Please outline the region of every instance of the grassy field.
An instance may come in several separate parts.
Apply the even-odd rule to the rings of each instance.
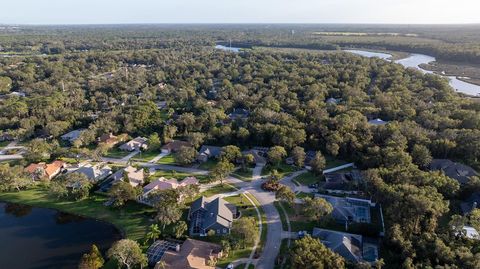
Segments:
[[[334,158],[336,157],[329,156],[325,156],[326,161],[326,165],[325,169],[328,169],[342,165],[346,164],[349,162],[342,160]]]
[[[171,178],[175,178],[179,180],[180,181],[184,179],[186,177],[193,176],[197,178],[200,182],[201,183],[205,183],[209,180],[209,176],[207,175],[198,175],[180,172],[174,171],[157,170],[152,176],[149,176],[148,180],[149,182],[160,177]]]
[[[161,153],[162,152],[156,151],[144,151],[146,152],[141,152],[133,157],[132,160],[135,161],[144,162],[148,162]]]
[[[237,189],[232,186],[228,184],[222,184],[224,185],[219,184],[217,185],[212,187],[205,191],[200,194],[202,196],[209,197],[218,194],[232,192],[236,191]]]
[[[286,216],[280,205],[280,203],[279,201],[275,201],[274,204],[276,208],[279,213],[282,224],[282,228],[284,231],[288,231],[288,227],[287,223]]]
[[[106,154],[105,157],[113,158],[117,158],[120,159],[130,154],[130,152],[121,150],[117,147],[112,147],[114,148],[109,149]]]
[[[284,163],[281,164],[277,166],[270,165],[266,165],[262,171],[261,175],[263,176],[267,176],[270,175],[271,171],[276,170],[280,174],[280,178],[287,176],[293,172],[297,170],[297,168],[291,165],[288,165]]]
[[[260,239],[260,242],[256,252],[260,254],[265,244],[267,237],[267,222],[265,214],[263,210],[263,209],[258,201],[253,195],[249,194],[244,194],[247,196],[253,201],[259,210],[261,215],[262,221],[262,231]]]
[[[233,172],[231,175],[241,180],[245,181],[249,181],[253,180],[252,175],[252,170],[251,168],[247,168],[246,170],[239,169]]]
[[[295,180],[296,181],[301,184],[304,185],[308,185],[312,184],[317,183],[321,180],[321,177],[316,175],[311,172],[306,172],[296,177]]]
[[[282,263],[278,264],[275,265],[274,269],[290,268],[290,259],[289,254],[288,239],[282,239],[280,249],[280,253],[279,251],[278,257],[281,258],[279,262],[283,262],[281,261],[285,260],[284,266],[282,266]]]
[[[0,148],[6,147],[11,141],[1,141],[0,144]]]
[[[170,154],[166,156],[157,161],[157,163],[162,164],[174,165],[176,164],[173,154]]]
[[[210,171],[218,162],[218,160],[212,158],[207,161],[200,164],[198,168],[204,170],[208,170]]]
[[[39,187],[35,187],[31,189],[19,192],[0,193],[0,201],[17,203],[46,208],[50,208],[59,210],[65,212],[83,216],[93,218],[111,223],[117,227],[128,238],[135,240],[139,240],[143,238],[148,229],[148,227],[151,223],[149,220],[154,213],[153,209],[134,202],[127,204],[124,208],[116,209],[102,205],[109,198],[99,195],[92,195],[88,198],[80,201],[73,201],[57,200],[48,196],[46,189]]]

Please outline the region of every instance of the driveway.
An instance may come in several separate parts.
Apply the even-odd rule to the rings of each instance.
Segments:
[[[162,158],[170,154],[168,153],[161,153],[155,157],[151,160],[150,159],[149,163],[155,163],[161,159]]]
[[[130,153],[126,156],[120,159],[119,158],[101,157],[102,161],[107,162],[123,164],[126,164],[129,160],[141,152],[137,150]]]

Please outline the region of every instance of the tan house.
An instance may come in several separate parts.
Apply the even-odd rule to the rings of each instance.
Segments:
[[[215,265],[218,259],[222,257],[223,254],[221,246],[216,244],[210,243],[192,239],[187,239],[180,247],[175,250],[167,250],[163,255],[159,262],[156,264],[155,269],[159,269],[162,268],[162,262],[165,266],[165,268],[176,269],[215,269]]]
[[[148,145],[147,143],[148,139],[144,137],[137,137],[124,144],[119,147],[122,150],[128,151],[141,150],[146,150],[148,149]]]
[[[57,160],[49,164],[47,164],[43,162],[37,164],[33,163],[28,166],[24,169],[24,171],[32,175],[32,178],[37,180],[40,179],[45,178],[50,180],[60,173],[65,166],[66,164],[65,162]]]
[[[176,178],[169,179],[163,178],[165,177],[161,177],[146,185],[143,189],[143,194],[139,197],[139,201],[143,203],[148,205],[152,205],[152,202],[149,196],[152,192],[172,189],[176,189],[199,184],[199,180],[194,177],[187,177],[179,182]],[[180,196],[180,201],[184,197]]]
[[[181,147],[190,147],[192,146],[189,142],[177,140],[174,140],[164,145],[161,149],[163,153],[174,153],[179,151]]]
[[[124,141],[124,138],[128,135],[124,134],[123,134],[116,136],[111,133],[107,133],[109,134],[104,134],[97,139],[97,140],[99,143],[103,143],[111,146],[115,145],[120,142]]]

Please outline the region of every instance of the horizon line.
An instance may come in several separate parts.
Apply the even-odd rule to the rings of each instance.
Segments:
[[[397,25],[402,26],[452,26],[475,25],[480,25],[480,22],[471,22],[449,23],[407,23],[385,22],[129,22],[107,23],[6,23],[0,22],[0,26],[92,26],[125,25],[384,25],[393,26]]]

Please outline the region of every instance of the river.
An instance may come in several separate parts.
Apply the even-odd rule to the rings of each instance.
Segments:
[[[408,57],[403,59],[397,60],[395,62],[400,64],[407,68],[414,68],[424,73],[432,74],[434,72],[423,69],[419,66],[422,64],[426,64],[430,62],[436,61],[435,57],[430,56],[421,54],[412,54]],[[449,83],[453,88],[459,92],[469,95],[474,96],[480,96],[480,86],[463,81],[454,76],[442,76],[449,79]],[[377,57],[389,61],[392,55],[385,53],[367,51],[359,50],[345,50],[345,51],[366,57]]]
[[[80,259],[84,253],[89,252],[92,244],[96,244],[103,253],[116,241],[121,238],[120,233],[113,225],[95,220],[64,213],[54,210],[9,203],[0,203],[0,268],[17,269],[77,268]]]

